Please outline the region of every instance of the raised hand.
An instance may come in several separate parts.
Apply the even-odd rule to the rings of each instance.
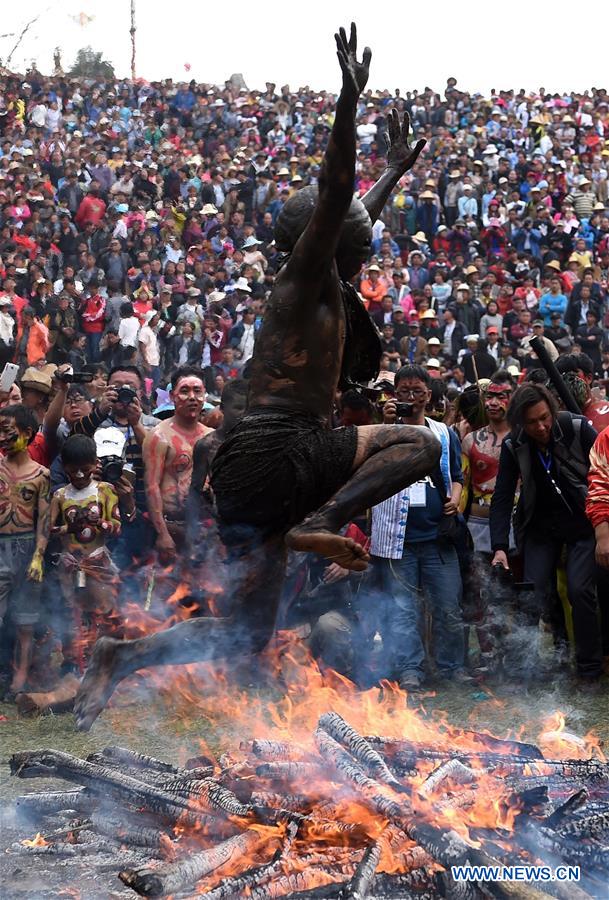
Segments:
[[[355,23],[351,23],[350,37],[348,42],[345,29],[341,27],[335,37],[337,48],[337,53],[343,76],[343,88],[351,87],[356,91],[358,96],[365,87],[368,81],[371,56],[371,48],[365,47],[363,53],[362,62],[357,61],[357,35]]]
[[[418,141],[414,147],[409,144],[410,118],[408,112],[404,113],[403,125],[401,126],[398,112],[394,108],[389,114],[387,120],[388,166],[400,171],[400,176],[412,168],[426,143],[424,139]]]

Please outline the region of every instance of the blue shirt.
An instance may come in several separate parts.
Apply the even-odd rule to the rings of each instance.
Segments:
[[[437,539],[437,530],[443,515],[443,506],[438,492],[431,482],[425,484],[426,498],[426,506],[409,506],[405,537],[405,544],[433,540]],[[460,440],[453,430],[449,429],[450,450],[449,448],[451,478],[453,482],[463,483]]]

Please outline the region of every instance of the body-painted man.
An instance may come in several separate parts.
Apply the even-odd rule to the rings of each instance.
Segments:
[[[88,729],[121,678],[145,666],[238,657],[262,651],[272,635],[285,571],[286,548],[320,554],[346,568],[359,571],[367,567],[368,553],[352,538],[342,534],[340,529],[364,511],[432,471],[440,455],[440,443],[427,429],[396,425],[331,428],[331,418],[338,382],[370,381],[377,374],[381,348],[365,310],[349,284],[371,252],[371,220],[376,221],[397,181],[415,162],[425,142],[408,146],[408,118],[401,129],[396,110],[389,117],[390,146],[387,169],[361,201],[352,198],[356,150],[355,118],[359,96],[367,83],[371,51],[366,47],[361,63],[357,58],[357,34],[353,24],[349,40],[343,28],[336,36],[337,53],[343,77],[334,123],[316,188],[304,188],[287,201],[277,221],[275,236],[277,247],[288,254],[274,285],[251,363],[249,404],[246,414],[216,454],[211,478],[222,536],[234,560],[229,568],[239,576],[229,589],[236,602],[230,619],[199,618],[146,638],[121,644],[107,639],[98,643],[76,703],[77,724]]]
[[[38,423],[34,415],[22,405],[12,405],[0,409],[0,535],[0,629],[6,616],[10,616],[16,628],[17,644],[16,664],[10,689],[14,694],[24,689],[32,657],[33,629],[39,618],[39,591],[43,575],[43,559],[48,540],[49,528],[49,471],[31,458],[27,449],[38,430]]]
[[[495,637],[488,592],[484,587],[485,574],[492,552],[490,540],[489,513],[497,475],[502,442],[511,429],[507,421],[507,409],[513,388],[509,375],[501,370],[493,376],[484,393],[484,406],[487,422],[483,427],[466,435],[462,443],[462,457],[464,485],[461,507],[467,514],[467,521],[474,545],[474,555],[471,568],[464,580],[464,617],[466,621],[475,624],[481,652],[481,667],[491,667],[495,656]]]
[[[199,440],[210,433],[210,429],[201,423],[199,419],[205,400],[205,391],[202,371],[187,366],[177,370],[173,378],[171,396],[175,409],[175,415],[157,425],[146,438],[143,447],[143,457],[150,518],[157,534],[156,548],[163,562],[171,562],[176,556],[176,541],[179,545],[184,539],[186,506],[193,470],[193,448]]]

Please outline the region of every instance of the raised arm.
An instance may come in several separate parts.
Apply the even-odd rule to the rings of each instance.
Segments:
[[[304,272],[312,281],[316,281],[334,256],[339,238],[341,226],[349,208],[353,196],[356,136],[355,129],[355,116],[357,101],[368,80],[371,50],[365,47],[361,63],[357,61],[357,36],[355,24],[352,22],[349,41],[343,28],[336,35],[337,53],[343,76],[342,88],[337,102],[335,120],[321,167],[318,186],[319,193],[314,212],[306,228],[295,244],[294,250],[286,267],[286,274],[296,269],[300,278]]]
[[[419,140],[414,147],[410,146],[408,139],[410,127],[410,118],[407,112],[404,113],[403,125],[401,127],[397,110],[392,109],[387,118],[387,140],[388,144],[387,165],[384,171],[376,183],[363,197],[362,201],[368,212],[373,224],[379,217],[393,189],[403,175],[413,167],[427,141]]]

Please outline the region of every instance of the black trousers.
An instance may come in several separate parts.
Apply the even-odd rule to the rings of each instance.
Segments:
[[[528,530],[524,543],[524,579],[535,583],[535,601],[538,615],[542,616],[551,609],[556,572],[563,546],[566,546],[566,570],[568,595],[572,610],[576,654],[577,672],[579,676],[592,678],[600,676],[602,669],[602,652],[596,586],[595,540],[593,535],[569,543],[534,530]]]

